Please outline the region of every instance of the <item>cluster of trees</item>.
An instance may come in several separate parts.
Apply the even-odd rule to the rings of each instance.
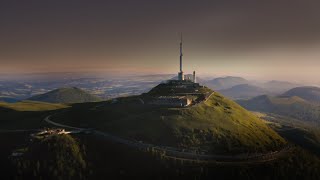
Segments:
[[[35,138],[28,147],[24,155],[18,158],[14,158],[12,161],[16,169],[16,178],[20,178],[27,179],[25,178],[36,179],[84,179],[86,176],[86,169],[87,165],[84,159],[85,154],[84,149],[81,149],[78,143],[71,136],[67,135],[53,135],[46,138],[36,140]]]

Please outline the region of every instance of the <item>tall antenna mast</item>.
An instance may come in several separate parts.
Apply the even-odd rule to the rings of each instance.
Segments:
[[[182,48],[182,41],[183,43],[182,39],[183,41],[182,37],[182,33],[181,34],[180,50],[180,72],[184,72],[182,70],[182,55],[183,57]]]

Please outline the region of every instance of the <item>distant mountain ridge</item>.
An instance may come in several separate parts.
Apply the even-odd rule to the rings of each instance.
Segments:
[[[296,87],[302,86],[298,84],[285,81],[281,81],[271,80],[273,81],[269,81],[260,85],[257,85],[260,87],[265,89],[269,91],[277,94],[282,93]]]
[[[289,97],[296,96],[306,100],[310,102],[316,103],[320,103],[320,89],[319,87],[309,86],[303,86],[305,87],[300,87],[294,88],[282,94],[281,96],[286,97],[286,96]]]
[[[207,81],[205,84],[209,87],[215,90],[220,90],[230,88],[237,85],[244,84],[249,84],[251,83],[247,80],[241,77],[227,76],[226,77],[222,77],[216,78],[212,80]]]
[[[271,93],[265,89],[253,85],[245,84],[241,84],[232,87],[228,89],[219,90],[219,92],[228,97],[234,99],[246,99],[261,95],[267,94]]]
[[[220,77],[207,81],[204,82],[205,85],[224,94],[229,97],[234,99],[243,98],[251,98],[256,96],[265,94],[272,95],[279,95],[293,88],[302,86],[298,84],[285,81],[281,81],[273,80],[266,82],[251,81],[241,77],[229,76],[225,76],[227,77]]]
[[[76,103],[91,102],[100,101],[101,99],[79,88],[75,87],[69,87],[65,88],[60,88],[49,92],[44,94],[34,96],[28,99],[29,100],[33,101],[37,101],[53,103]]]
[[[258,96],[248,100],[237,100],[236,102],[245,108],[252,111],[256,111],[277,114],[294,118],[304,121],[320,123],[320,107],[300,97],[296,96],[286,97],[280,96],[274,97],[266,95],[261,95],[263,96]]]

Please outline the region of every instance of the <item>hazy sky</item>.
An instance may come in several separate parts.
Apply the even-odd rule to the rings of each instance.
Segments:
[[[184,37],[184,71],[189,72],[195,70],[202,75],[238,75],[252,78],[273,79],[282,79],[315,82],[320,75],[320,46],[319,42],[320,28],[320,1],[304,0],[250,0],[213,0],[207,1],[167,0],[36,0],[1,0],[0,5],[0,73],[79,71],[104,71],[116,73],[176,73],[179,69],[179,33],[182,32]]]

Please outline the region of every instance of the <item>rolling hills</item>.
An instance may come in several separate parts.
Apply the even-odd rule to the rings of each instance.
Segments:
[[[278,96],[280,97],[275,97],[264,95],[247,100],[237,100],[238,103],[242,106],[249,110],[254,111],[258,111],[262,112],[273,113],[298,119],[304,121],[311,122],[320,123],[320,107],[306,100],[296,96],[288,97]]]
[[[49,92],[44,94],[34,96],[28,99],[29,100],[33,101],[37,101],[53,103],[74,103],[93,102],[102,100],[100,98],[90,94],[87,92],[81,89],[75,87],[71,87],[69,88],[60,88]]]
[[[212,80],[206,81],[205,80],[205,85],[209,86],[208,87],[221,92],[226,90],[229,89],[232,91],[232,96],[229,97],[237,96],[236,94],[241,94],[239,95],[240,97],[242,93],[243,95],[253,97],[259,95],[263,95],[260,93],[256,93],[259,92],[264,92],[263,94],[264,94],[268,93],[270,95],[279,95],[293,88],[301,86],[301,85],[295,83],[284,81],[280,81],[274,80],[265,82],[249,80],[243,78],[241,77],[228,76],[224,77],[219,77]],[[246,84],[250,87],[246,93],[245,95],[244,93],[244,89],[240,87],[243,86]],[[252,94],[249,94],[251,90]]]

